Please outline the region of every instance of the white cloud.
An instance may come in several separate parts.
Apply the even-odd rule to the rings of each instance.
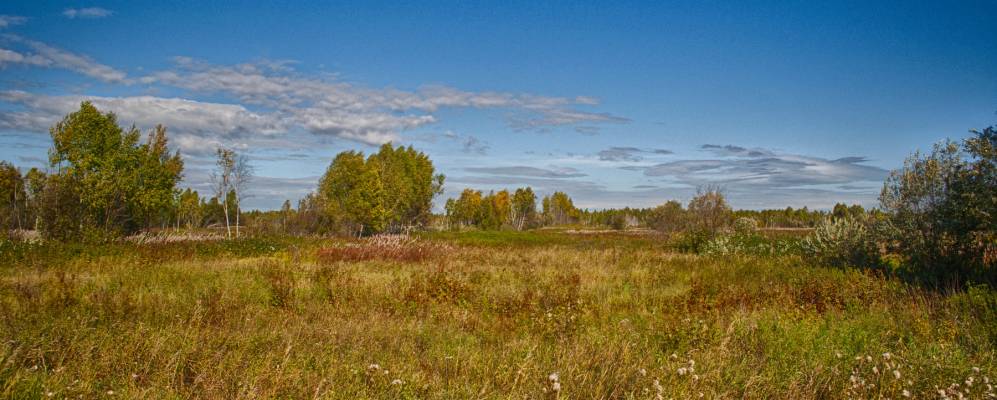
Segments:
[[[23,54],[10,50],[6,50],[12,54],[8,54],[7,57],[15,57],[20,54],[23,59],[21,63],[39,66],[61,68],[69,70],[109,83],[130,83],[125,72],[100,63],[84,55],[77,54],[36,41],[9,34],[2,36],[6,39],[25,45],[37,54]]]
[[[763,189],[795,189],[819,187],[823,185],[833,185],[854,184],[864,182],[881,182],[888,173],[885,169],[864,164],[869,160],[862,157],[847,157],[836,159],[827,159],[818,157],[792,154],[781,154],[773,150],[761,149],[748,149],[737,146],[704,145],[703,148],[721,157],[716,159],[684,159],[648,166],[630,166],[622,169],[642,171],[645,176],[663,178],[692,186],[707,184],[718,184],[733,187]]]
[[[579,105],[590,106],[597,102],[589,97],[568,98],[494,92],[469,92],[443,86],[429,86],[413,91],[368,88],[340,81],[300,76],[289,66],[290,62],[262,62],[225,66],[213,65],[184,57],[176,57],[176,69],[153,73],[139,80],[144,83],[164,85],[186,89],[195,92],[227,95],[246,103],[277,109],[301,125],[315,133],[328,134],[362,142],[375,144],[397,139],[400,132],[436,122],[435,112],[442,108],[506,109],[512,111],[510,122],[518,130],[548,129],[552,127],[611,122],[627,122],[623,118],[604,113],[593,113],[570,108]]]
[[[11,26],[23,24],[28,19],[22,16],[6,15],[0,15],[0,29],[7,28]]]
[[[63,11],[62,15],[69,19],[82,18],[89,18],[91,19],[107,17],[113,14],[113,11],[98,7],[89,7],[85,8],[68,8]]]
[[[222,139],[271,135],[287,131],[282,121],[273,115],[252,112],[240,105],[201,102],[176,98],[165,98],[149,96],[121,97],[102,97],[71,95],[55,96],[41,95],[20,91],[0,91],[0,101],[21,106],[24,110],[8,112],[0,116],[0,128],[43,132],[65,115],[77,109],[82,101],[89,100],[102,111],[113,111],[122,124],[135,124],[138,128],[146,129],[162,123],[172,131],[180,134],[178,143],[184,151],[197,151],[209,144],[214,148]]]
[[[116,83],[126,83],[127,74],[112,67],[99,63],[84,55],[80,55],[50,46],[40,42],[29,40],[23,41],[32,48],[41,56],[51,60],[53,66],[59,67],[74,71],[100,80],[105,82]]]
[[[0,49],[0,67],[2,67],[6,64],[20,64],[45,67],[51,65],[52,61],[44,57],[33,54],[23,54],[15,51],[4,49]]]

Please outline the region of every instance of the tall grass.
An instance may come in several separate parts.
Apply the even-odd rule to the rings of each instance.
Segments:
[[[812,266],[796,256],[729,255],[708,257],[670,252],[656,240],[621,235],[589,238],[547,232],[533,239],[518,233],[504,244],[498,236],[483,238],[422,237],[427,246],[447,250],[414,259],[387,257],[323,260],[321,250],[341,246],[342,242],[297,239],[238,244],[172,243],[60,252],[56,262],[30,248],[2,263],[0,273],[0,398],[395,398],[905,398],[989,396],[997,360],[997,294],[986,286],[955,293],[931,291],[868,272]]]

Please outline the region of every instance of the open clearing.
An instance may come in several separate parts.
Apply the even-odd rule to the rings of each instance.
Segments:
[[[807,398],[932,397],[962,393],[977,399],[993,394],[996,295],[986,288],[949,295],[856,271],[809,266],[796,257],[711,257],[674,253],[650,235],[481,232],[458,234],[427,234],[418,239],[343,241],[324,239],[254,239],[224,242],[107,245],[102,247],[22,243],[8,250],[0,274],[0,397],[249,398],[770,398]]]

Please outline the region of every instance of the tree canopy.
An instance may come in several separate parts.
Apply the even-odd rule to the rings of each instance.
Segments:
[[[89,102],[83,102],[79,110],[68,115],[50,130],[53,145],[49,152],[50,165],[54,172],[46,180],[43,206],[51,209],[41,212],[58,217],[43,219],[42,231],[50,237],[79,238],[90,233],[113,234],[128,233],[152,223],[165,212],[173,207],[176,186],[182,177],[183,163],[178,152],[171,154],[167,147],[166,129],[159,125],[149,134],[145,143],[140,143],[140,131],[134,127],[127,129],[119,127],[114,113],[102,113]],[[79,219],[65,220],[66,215],[75,216]]]
[[[337,154],[320,181],[318,189],[318,196],[322,203],[322,207],[329,220],[351,226],[360,233],[375,233],[387,230],[396,231],[408,226],[425,225],[431,215],[433,197],[442,192],[443,175],[436,174],[432,162],[427,155],[410,147],[394,147],[390,142],[380,147],[379,151],[365,158],[362,152],[348,151]]]

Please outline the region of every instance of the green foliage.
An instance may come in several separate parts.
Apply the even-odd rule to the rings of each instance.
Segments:
[[[511,218],[513,224],[517,230],[521,230],[535,226],[539,222],[536,207],[536,196],[530,186],[523,188],[517,188],[514,193],[512,200],[512,214]]]
[[[756,256],[781,256],[799,254],[801,249],[801,240],[795,237],[765,236],[758,233],[756,223],[752,218],[742,217],[735,221],[733,233],[722,233],[714,236],[701,245],[698,250],[700,254],[715,256],[749,255]]]
[[[736,235],[751,235],[756,233],[758,229],[758,224],[756,220],[752,218],[748,217],[739,217],[734,221],[733,225],[733,229]]]
[[[533,226],[537,221],[535,205],[535,195],[530,187],[517,189],[512,196],[508,190],[503,190],[483,196],[481,191],[466,188],[457,199],[448,199],[444,207],[448,224],[453,229],[470,226],[491,230],[506,228],[520,230]]]
[[[997,282],[997,149],[997,130],[990,127],[959,144],[949,141],[937,144],[929,155],[915,153],[906,160],[903,168],[892,172],[884,185],[880,199],[888,223],[883,231],[883,240],[891,245],[891,250],[906,257],[911,268],[924,279],[938,283],[973,281]]]
[[[542,200],[543,218],[548,225],[567,225],[577,222],[581,213],[574,205],[573,200],[564,192],[558,191],[549,196],[545,196]]]
[[[426,224],[431,214],[432,198],[442,191],[443,175],[434,175],[434,168],[427,155],[412,148],[394,147],[389,143],[382,146],[379,152],[365,159],[363,153],[352,151],[339,153],[333,160],[320,182],[316,198],[323,208],[327,221],[337,224],[352,226],[351,232],[378,233],[386,230],[397,231],[404,227]]]
[[[727,203],[725,197],[719,188],[708,187],[700,189],[695,197],[690,202],[688,206],[688,211],[691,218],[690,223],[693,230],[699,230],[714,234],[726,226],[730,222],[731,214],[731,209]]]
[[[427,155],[410,147],[395,147],[389,142],[380,147],[379,152],[370,156],[369,162],[373,161],[379,169],[379,176],[383,190],[391,196],[385,196],[384,204],[389,214],[387,223],[394,227],[426,225],[431,215],[432,201],[435,196],[442,193],[443,175],[434,174],[434,166]]]
[[[0,398],[236,398],[248,395],[264,398],[657,398],[778,398],[807,399],[932,397],[992,397],[997,358],[994,352],[997,298],[992,288],[981,284],[951,291],[935,291],[883,275],[801,264],[797,257],[763,256],[706,257],[662,251],[660,240],[611,232],[584,234],[552,230],[531,231],[424,232],[421,239],[450,249],[444,259],[344,261],[323,265],[313,258],[331,239],[272,238],[274,249],[242,240],[154,244],[115,243],[92,245],[49,241],[8,245],[0,241],[0,371]],[[247,247],[245,252],[228,251],[235,242]],[[560,391],[550,395],[555,372]]]
[[[879,257],[875,239],[871,231],[863,221],[848,217],[836,219],[827,218],[816,227],[813,233],[801,242],[803,254],[819,265],[840,267],[844,266],[875,267],[879,265]]]
[[[646,219],[645,223],[649,228],[664,232],[676,232],[685,228],[688,222],[688,217],[685,210],[683,209],[682,204],[677,201],[671,200],[653,209]]]
[[[751,210],[737,210],[733,211],[733,217],[737,218],[742,217],[749,217],[758,221],[760,226],[768,228],[780,227],[783,228],[802,228],[815,226],[827,217],[827,213],[819,210],[811,210],[806,207],[795,209],[791,207],[787,207],[783,209]],[[847,208],[850,214],[858,210],[862,207],[857,205]]]
[[[30,216],[27,204],[27,194],[25,180],[21,175],[20,170],[13,165],[5,161],[0,161],[0,229],[4,230],[29,228],[31,225],[29,222]]]
[[[171,155],[168,150],[165,128],[158,126],[148,137],[147,143],[139,144],[139,131],[134,128],[125,130],[118,126],[114,113],[103,114],[88,102],[84,102],[78,111],[71,113],[50,130],[53,146],[49,153],[51,167],[57,171],[47,179],[45,192],[39,213],[44,216],[42,230],[48,238],[83,239],[89,237],[104,237],[133,232],[156,222],[162,215],[162,211],[172,208],[176,186],[182,176],[183,163],[178,153]]]

